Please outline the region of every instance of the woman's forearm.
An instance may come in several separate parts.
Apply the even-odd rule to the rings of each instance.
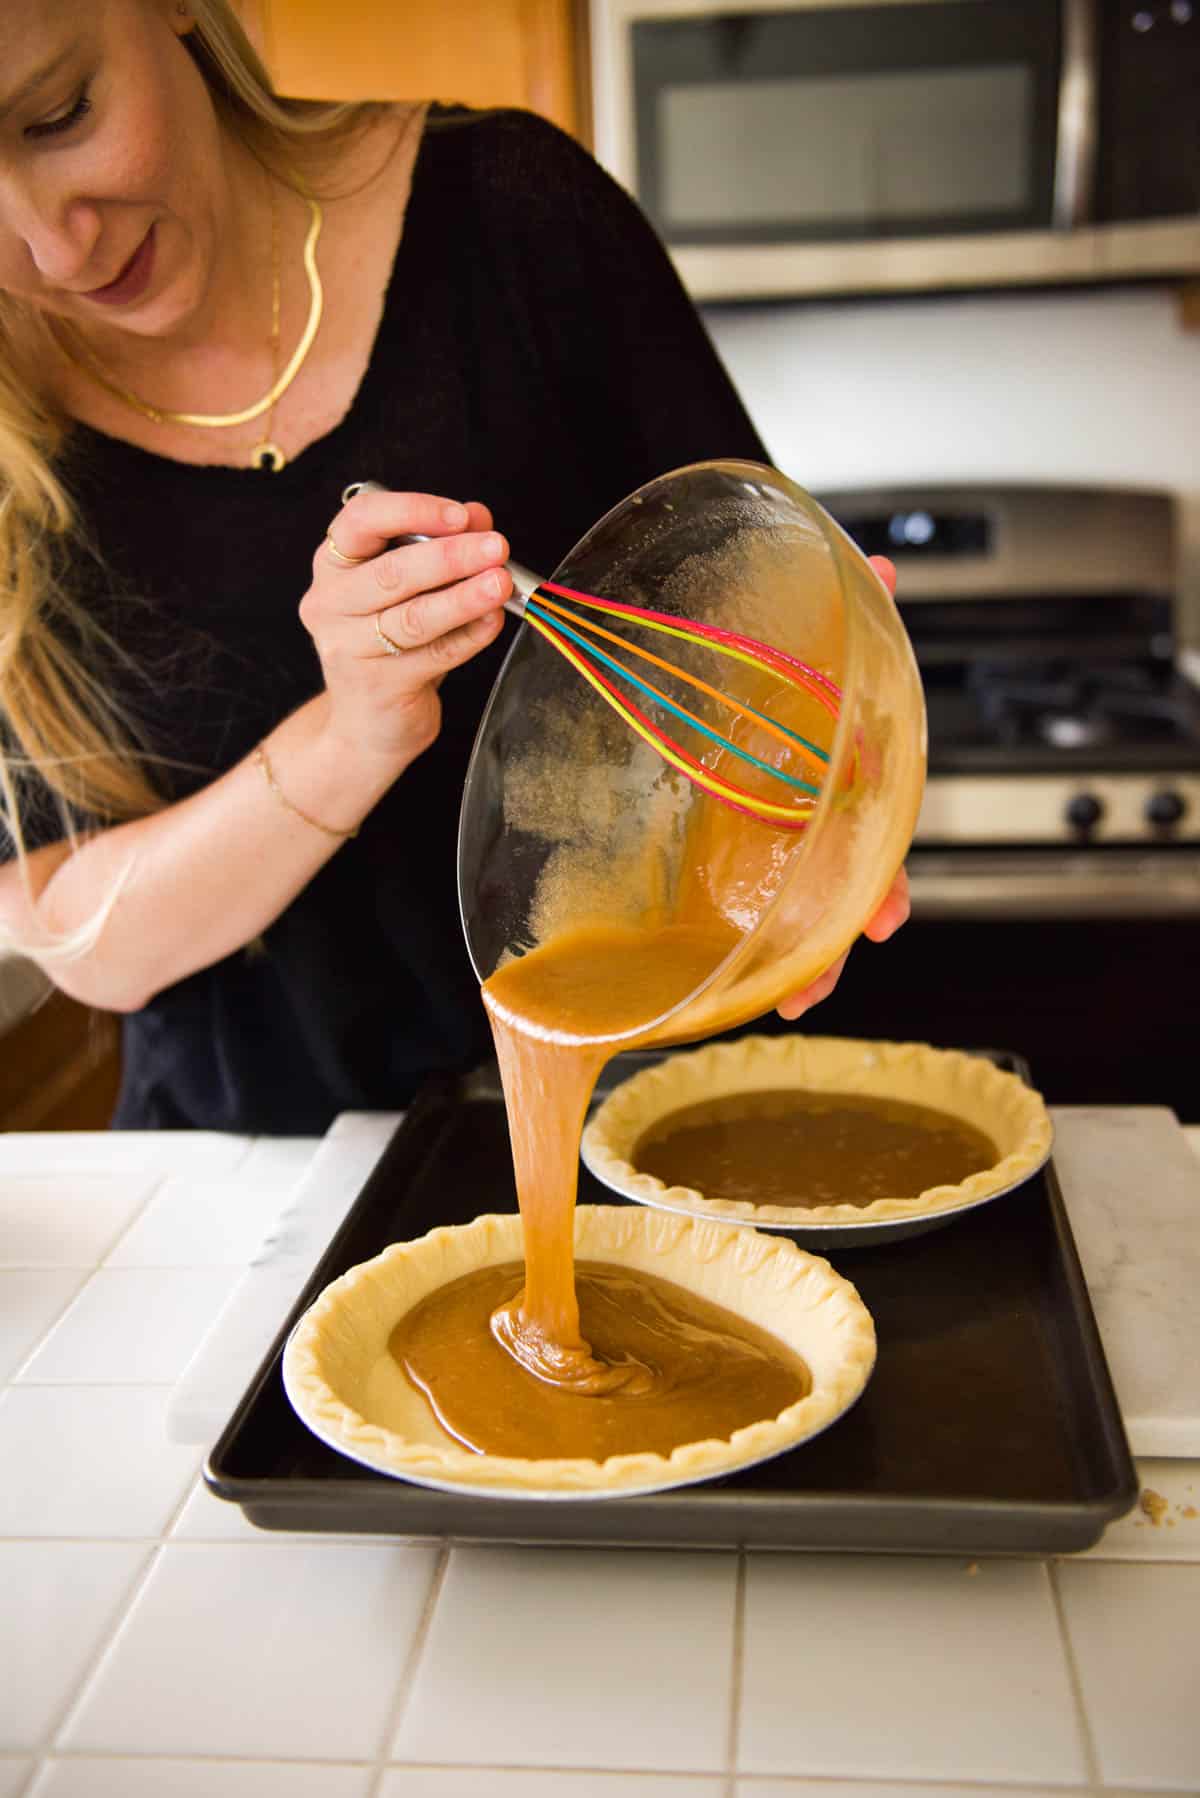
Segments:
[[[49,948],[85,927],[112,901],[93,945],[74,958],[48,955],[44,964],[58,986],[83,1002],[116,1012],[136,1009],[164,988],[240,949],[268,927],[345,841],[341,833],[353,831],[403,769],[396,757],[367,753],[336,736],[327,695],[322,694],[285,720],[265,740],[266,766],[250,757],[200,791],[154,815],[99,833],[59,862],[38,894],[33,918],[36,940]]]

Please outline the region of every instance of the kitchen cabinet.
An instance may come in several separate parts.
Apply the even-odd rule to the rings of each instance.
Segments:
[[[341,99],[435,99],[479,106],[522,106],[541,113],[586,142],[589,135],[585,90],[585,28],[583,0],[455,0],[448,6],[397,4],[395,0],[345,0],[335,8],[325,0],[234,0],[241,18],[264,58],[279,93],[295,97]]]
[[[55,989],[7,1027],[0,1042],[0,1131],[104,1130],[110,1121],[116,1102],[120,1065],[118,1024],[111,1014],[96,1012]]]

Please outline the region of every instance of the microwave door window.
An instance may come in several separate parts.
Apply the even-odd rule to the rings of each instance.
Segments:
[[[826,8],[652,22],[634,26],[639,195],[660,231],[672,244],[850,240],[1019,229],[1048,222],[1053,186],[1057,31],[1046,27],[1056,10],[1044,0],[964,0],[960,3]]]
[[[660,101],[663,218],[669,237],[686,239],[698,229],[763,226],[799,235],[883,235],[926,230],[965,218],[993,228],[1027,216],[1033,195],[1029,147],[1031,97],[1028,70],[1016,66],[977,71],[952,71],[666,88]]]

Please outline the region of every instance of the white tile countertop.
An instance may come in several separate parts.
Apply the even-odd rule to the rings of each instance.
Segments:
[[[262,1533],[205,1489],[198,1472],[210,1443],[395,1124],[395,1118],[345,1116],[322,1141],[181,1134],[0,1135],[0,1798],[903,1798],[1200,1791],[1200,1462],[1196,1293],[1200,1290],[1200,1161],[1200,1128],[1182,1133],[1169,1112],[1071,1108],[1056,1112],[1056,1161],[1143,1486],[1143,1503],[1085,1554],[1061,1559],[503,1547]],[[1134,1207],[1145,1225],[1131,1256],[1121,1224]]]

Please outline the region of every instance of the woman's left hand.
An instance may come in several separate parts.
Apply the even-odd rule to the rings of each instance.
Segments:
[[[862,934],[872,941],[879,943],[885,941],[906,922],[910,914],[907,873],[901,868],[878,910],[864,926]],[[777,1007],[778,1015],[792,1022],[833,992],[849,955],[847,951],[806,988],[782,1001]],[[871,557],[871,563],[894,597],[896,581],[895,567],[884,557]]]

